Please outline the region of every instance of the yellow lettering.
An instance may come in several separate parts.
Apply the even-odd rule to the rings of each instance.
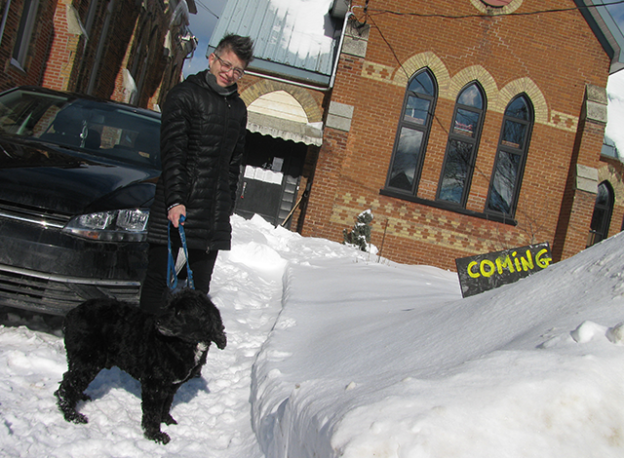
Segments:
[[[532,257],[530,250],[526,251],[527,258],[525,258],[521,257],[522,267],[525,272],[534,268],[534,265]]]
[[[477,262],[476,261],[472,261],[468,266],[467,269],[468,275],[472,278],[477,278],[481,276],[478,272],[474,272],[473,269],[477,264]]]
[[[496,271],[496,267],[494,263],[493,262],[486,259],[481,262],[480,269],[480,271],[483,276],[487,278],[492,276]],[[487,266],[489,269],[489,271],[486,271],[485,267]]]
[[[547,256],[543,258],[541,257],[545,254],[547,254],[548,250],[546,249],[542,249],[537,253],[536,258],[536,263],[540,268],[544,268],[548,267],[548,266],[552,260],[553,259]]]
[[[503,269],[507,268],[508,269],[510,273],[514,273],[514,269],[513,264],[508,254],[504,259],[500,257],[496,259],[496,266],[499,274],[503,274]]]
[[[519,273],[521,271],[521,267],[519,259],[517,257],[517,253],[515,250],[512,254],[514,258],[514,262],[516,267],[516,269]]]

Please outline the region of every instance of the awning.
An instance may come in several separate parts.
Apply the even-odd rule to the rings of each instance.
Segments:
[[[316,122],[310,123],[307,115],[300,103],[290,94],[284,90],[279,90],[262,95],[248,106],[248,116],[247,129],[252,132],[301,143],[318,146],[322,145],[322,122]]]
[[[322,143],[322,123],[304,123],[249,111],[248,113],[247,130],[276,138],[298,142],[310,145],[320,146]]]

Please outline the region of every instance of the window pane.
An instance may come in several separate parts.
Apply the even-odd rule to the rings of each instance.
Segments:
[[[613,197],[612,192],[605,182],[602,182],[598,187],[598,192],[592,217],[590,228],[590,236],[593,244],[600,242],[608,237],[609,229],[613,208]]]
[[[508,153],[509,152],[499,151],[497,161],[495,173],[492,182],[492,186],[488,203],[488,209],[511,215],[511,211],[513,204],[513,200],[515,192],[516,180],[521,160],[521,155]]]
[[[425,71],[416,76],[410,83],[408,90],[414,92],[431,96],[435,96],[435,87],[431,78],[427,72]]]
[[[466,185],[467,179],[470,175],[470,167],[473,148],[473,145],[455,140],[451,140],[447,157],[438,199],[461,204],[463,192]]]
[[[470,106],[476,108],[483,109],[483,100],[482,95],[476,84],[473,84],[463,90],[458,99],[458,103],[464,105]]]
[[[479,121],[480,115],[481,114],[459,108],[456,115],[453,131],[453,133],[462,135],[474,138]]]
[[[410,122],[414,123],[418,125],[425,125],[427,121],[428,111],[430,104],[429,100],[422,99],[411,96],[408,99],[406,107],[404,120]]]
[[[528,121],[530,118],[529,107],[524,97],[517,97],[508,107],[505,113],[506,116],[514,117],[520,119]]]
[[[18,30],[12,56],[22,67],[25,63],[27,54],[31,39],[38,7],[39,3],[39,0],[25,0]]]
[[[402,128],[398,147],[394,159],[390,175],[389,186],[395,188],[411,191],[413,188],[416,170],[419,160],[421,145],[423,137],[423,132],[406,128]]]
[[[503,145],[518,149],[523,149],[526,130],[526,124],[522,124],[514,121],[506,120],[504,124],[503,136],[502,143]]]
[[[608,205],[609,199],[609,190],[605,184],[601,183],[598,187],[598,191],[596,200],[595,205],[598,206],[604,206]]]

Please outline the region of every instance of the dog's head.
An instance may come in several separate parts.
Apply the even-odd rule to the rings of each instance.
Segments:
[[[157,318],[156,325],[160,333],[166,336],[175,337],[194,343],[202,342],[206,343],[213,342],[221,349],[225,348],[227,341],[219,310],[205,293],[191,289],[185,289],[172,295],[164,313]]]

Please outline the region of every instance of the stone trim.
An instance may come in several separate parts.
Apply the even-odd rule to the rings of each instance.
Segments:
[[[322,122],[322,111],[317,102],[306,89],[276,81],[262,79],[245,89],[240,95],[246,106],[250,106],[255,100],[266,94],[282,90],[293,96],[299,103],[305,112],[310,123]]]
[[[328,111],[328,115],[326,121],[326,126],[331,128],[349,132],[354,112],[354,106],[331,101]]]
[[[576,176],[575,189],[578,190],[583,191],[594,194],[597,194],[598,182],[598,170],[594,168],[577,164],[576,169]]]
[[[519,94],[526,93],[533,105],[536,124],[540,124],[571,132],[576,132],[579,120],[577,116],[567,114],[554,110],[549,110],[546,99],[537,84],[529,77],[522,77],[508,83],[503,88],[499,89],[493,76],[481,65],[475,65],[465,68],[451,77],[444,63],[433,53],[428,51],[413,56],[408,59],[398,68],[372,62],[365,61],[361,73],[362,77],[404,88],[412,75],[419,70],[426,67],[433,73],[438,83],[439,97],[450,101],[455,102],[461,90],[469,83],[473,81],[478,81],[486,92],[488,104],[488,111],[503,114],[510,101]]]
[[[480,0],[470,0],[474,7],[481,12],[490,16],[496,16],[500,15],[511,14],[521,6],[524,0],[512,0],[508,5],[498,8],[490,7],[486,5]]]
[[[586,89],[586,104],[585,109],[586,119],[594,122],[607,123],[607,107],[608,101],[606,89],[595,85],[587,84]]]

